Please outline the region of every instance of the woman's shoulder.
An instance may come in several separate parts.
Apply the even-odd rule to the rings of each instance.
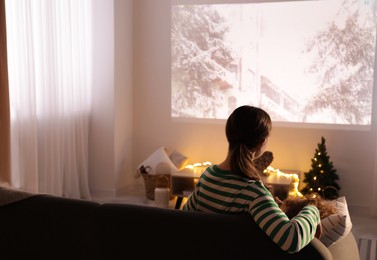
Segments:
[[[270,191],[264,184],[261,180],[249,180],[247,183],[247,189],[252,191],[259,195],[257,196],[264,197],[273,197]]]

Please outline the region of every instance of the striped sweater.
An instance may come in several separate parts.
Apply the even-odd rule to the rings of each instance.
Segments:
[[[290,220],[286,215],[279,207],[271,194],[261,181],[256,181],[248,179],[232,174],[232,172],[219,169],[217,165],[212,165],[202,174],[193,193],[189,197],[182,210],[238,215],[249,215],[259,226],[281,249],[290,253],[297,252],[307,245],[315,236],[316,228],[320,221],[319,210],[314,206],[307,206],[302,209],[298,215]]]

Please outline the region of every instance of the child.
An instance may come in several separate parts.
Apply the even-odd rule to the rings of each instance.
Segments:
[[[228,155],[222,163],[209,166],[201,176],[193,192],[189,197],[182,210],[187,210],[214,213],[247,215],[260,226],[260,227],[281,249],[291,253],[298,252],[313,239],[320,224],[319,210],[314,205],[306,205],[296,216],[291,219],[283,212],[261,180],[257,170],[254,166],[253,161],[263,154],[267,145],[272,123],[269,115],[263,110],[256,107],[245,105],[234,110],[227,120],[225,130],[228,143]]]

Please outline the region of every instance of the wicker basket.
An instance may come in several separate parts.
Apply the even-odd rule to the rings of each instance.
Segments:
[[[170,189],[171,178],[171,174],[144,174],[140,173],[144,180],[145,190],[145,191],[147,199],[154,200],[154,191],[156,187],[156,181],[157,179],[160,175],[167,176],[169,181],[168,182],[168,186]],[[171,199],[175,196],[170,195],[170,199]]]

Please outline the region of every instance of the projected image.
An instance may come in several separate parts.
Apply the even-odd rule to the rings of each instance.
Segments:
[[[298,1],[277,3],[197,5],[172,5],[171,41],[172,61],[171,66],[172,76],[171,117],[188,118],[225,119],[238,106],[247,104],[261,107],[270,113],[273,121],[355,125],[371,125],[373,81],[375,64],[377,5],[375,0],[331,0],[327,1]]]

